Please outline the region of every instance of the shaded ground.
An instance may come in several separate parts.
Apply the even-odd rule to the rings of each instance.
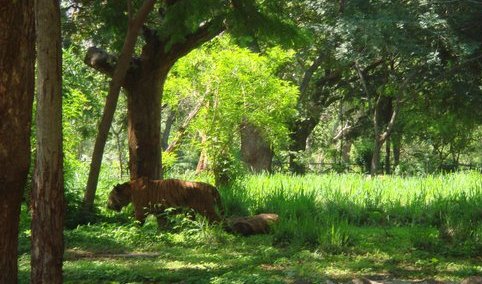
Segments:
[[[129,226],[121,227],[110,224],[80,227],[74,230],[66,232],[66,249],[64,267],[65,283],[299,283],[346,283],[355,278],[367,278],[374,283],[407,283],[437,280],[456,284],[466,277],[474,275],[482,275],[482,257],[451,257],[432,251],[425,251],[414,248],[409,236],[414,228],[357,228],[358,236],[353,246],[336,253],[329,253],[315,247],[289,245],[284,247],[274,246],[272,236],[268,235],[248,237],[237,237],[207,228],[192,231],[184,230],[177,233],[158,233],[152,223],[140,228]],[[21,283],[28,283],[30,258],[25,252],[20,259],[20,271]]]

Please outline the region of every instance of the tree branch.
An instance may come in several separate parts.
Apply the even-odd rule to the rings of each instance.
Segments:
[[[179,146],[182,139],[183,138],[190,123],[196,116],[199,112],[205,101],[205,95],[201,100],[193,109],[184,120],[181,126],[179,127],[177,136],[174,139],[165,150],[166,153],[174,152]]]
[[[201,26],[194,32],[186,36],[185,40],[183,42],[175,43],[170,49],[167,56],[171,61],[175,62],[175,60],[184,56],[194,49],[218,35],[225,30],[225,27],[212,21],[210,21]]]
[[[358,63],[359,62],[355,62],[355,66],[359,79],[364,91],[369,98],[370,96],[370,95],[367,84],[364,74],[364,73]]]
[[[399,92],[396,98],[395,108],[393,110],[390,120],[387,125],[384,132],[381,135],[380,134],[378,139],[382,145],[390,135],[392,131],[395,124],[395,120],[398,114],[400,107],[400,98],[401,96]]]
[[[92,46],[88,48],[86,55],[84,59],[84,63],[90,67],[91,67],[105,75],[106,75],[112,78],[116,67],[117,66],[118,58],[115,56],[106,52],[106,51],[100,48]],[[132,57],[128,68],[127,73],[135,74],[139,68],[141,64],[141,60],[136,57]]]
[[[393,129],[395,122],[395,120],[399,111],[401,103],[401,94],[405,94],[406,92],[407,87],[412,78],[413,78],[418,74],[417,70],[413,70],[405,79],[402,84],[401,91],[397,93],[395,105],[390,120],[387,125],[385,130],[379,137],[381,143],[384,143],[386,140],[390,135]]]
[[[338,131],[338,132],[332,139],[333,143],[334,142],[346,136],[354,127],[355,126],[351,125],[347,122],[343,128]]]
[[[305,72],[303,76],[302,81],[300,85],[300,93],[301,95],[305,94],[306,90],[308,87],[309,83],[311,80],[315,71],[318,69],[321,64],[324,57],[324,53],[320,53],[319,55],[312,64]]]
[[[106,52],[102,49],[93,46],[88,48],[84,61],[85,64],[106,75],[112,78],[117,62],[117,57],[114,56]]]

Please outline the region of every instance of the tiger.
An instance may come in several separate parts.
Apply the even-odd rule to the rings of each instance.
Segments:
[[[222,212],[220,192],[215,187],[207,183],[185,181],[176,179],[154,180],[150,180],[144,176],[139,178],[122,184],[117,184],[110,193],[108,198],[107,207],[118,212],[124,207],[132,202],[134,208],[136,220],[142,225],[149,214],[153,214],[157,217],[159,226],[165,224],[165,220],[162,214],[167,207],[192,209],[196,212],[206,217],[210,222],[219,222],[221,218],[218,212]]]

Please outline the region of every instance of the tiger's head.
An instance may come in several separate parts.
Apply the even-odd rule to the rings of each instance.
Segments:
[[[127,205],[131,202],[131,197],[130,184],[131,183],[127,182],[122,184],[117,184],[110,193],[108,198],[107,207],[109,209],[114,210],[118,212],[122,210],[121,209]]]

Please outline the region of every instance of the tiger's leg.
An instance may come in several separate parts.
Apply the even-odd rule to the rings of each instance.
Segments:
[[[158,225],[158,230],[163,230],[167,229],[169,225],[169,221],[166,215],[164,214],[159,214],[156,216]]]
[[[217,211],[218,210],[213,209],[209,209],[205,211],[204,210],[203,215],[207,217],[210,222],[215,222],[220,221],[221,218],[220,217]]]
[[[139,222],[140,226],[143,226],[145,222],[146,216],[147,218],[147,212],[142,208],[135,208],[135,217],[138,222]]]

